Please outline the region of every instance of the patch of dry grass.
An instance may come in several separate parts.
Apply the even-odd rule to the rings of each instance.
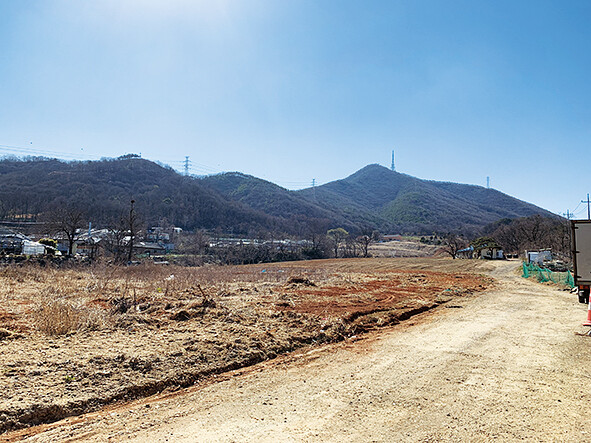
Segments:
[[[67,334],[77,331],[110,328],[130,323],[113,318],[122,315],[133,316],[138,321],[165,321],[170,319],[172,311],[185,309],[194,304],[214,304],[221,300],[224,307],[239,312],[249,309],[260,310],[277,303],[285,303],[284,296],[294,278],[298,278],[328,286],[356,285],[379,274],[385,279],[389,270],[398,267],[392,259],[370,259],[366,260],[327,260],[242,266],[207,266],[196,268],[173,266],[161,266],[148,263],[137,266],[126,267],[97,263],[90,266],[68,269],[35,265],[7,266],[0,269],[0,326],[21,332],[38,331],[52,336]],[[405,259],[405,267],[425,268],[424,259]],[[431,267],[448,267],[449,260],[433,260]]]
[[[109,316],[103,311],[99,309],[89,307],[73,300],[43,298],[45,299],[38,301],[38,305],[31,313],[31,320],[36,329],[41,332],[51,336],[57,336],[85,330],[94,330],[101,329],[109,324],[108,320]]]

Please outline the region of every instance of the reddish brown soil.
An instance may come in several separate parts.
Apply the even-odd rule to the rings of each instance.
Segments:
[[[334,316],[344,316],[390,309],[410,300],[415,301],[434,302],[438,296],[446,295],[447,291],[450,295],[467,294],[484,288],[482,278],[474,275],[464,274],[451,274],[427,271],[418,274],[411,271],[389,272],[375,280],[375,275],[361,275],[362,281],[339,286],[324,286],[316,288],[306,288],[293,291],[294,300],[293,306],[287,305],[281,309],[315,315]]]

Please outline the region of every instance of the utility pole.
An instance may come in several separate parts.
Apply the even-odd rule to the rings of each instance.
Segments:
[[[187,176],[189,175],[189,165],[190,163],[189,156],[185,156],[184,167],[184,175]]]
[[[395,171],[395,155],[394,150],[392,150],[392,154],[391,169],[393,171]]]
[[[587,195],[587,200],[582,200],[581,203],[587,203],[588,209],[588,220],[591,220],[591,203],[589,193]]]
[[[135,234],[135,219],[134,206],[135,200],[132,199],[130,203],[129,227],[130,235],[128,255],[128,264],[130,264],[132,260],[133,254],[133,246]]]
[[[571,218],[574,214],[567,209],[566,215],[566,222],[563,226],[563,245],[562,243],[563,249],[568,249],[570,258],[572,261],[572,248],[569,248],[568,245],[572,245],[572,234],[570,222]]]

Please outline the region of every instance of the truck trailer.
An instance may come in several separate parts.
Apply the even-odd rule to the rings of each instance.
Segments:
[[[578,290],[578,294],[579,302],[587,304],[589,301],[589,297],[591,285],[591,220],[571,220],[572,240],[573,272],[574,283]]]

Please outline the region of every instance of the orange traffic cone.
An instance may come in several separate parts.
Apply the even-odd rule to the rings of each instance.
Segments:
[[[591,326],[591,296],[589,297],[588,312],[587,319],[583,324],[583,326]]]

